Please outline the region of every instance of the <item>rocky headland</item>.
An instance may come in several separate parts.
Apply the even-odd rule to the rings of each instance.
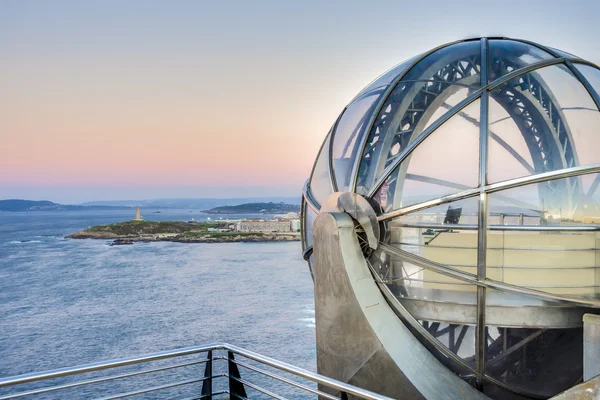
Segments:
[[[138,242],[152,242],[163,241],[187,243],[218,243],[241,242],[277,242],[300,241],[300,233],[278,233],[222,231],[228,229],[227,224],[215,222],[166,222],[134,221],[136,220],[112,224],[95,226],[67,236],[72,239],[97,239],[112,240],[111,245],[126,245]]]

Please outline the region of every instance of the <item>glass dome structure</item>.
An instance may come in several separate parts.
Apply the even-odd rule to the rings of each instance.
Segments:
[[[582,316],[584,312],[600,313],[600,139],[600,70],[596,65],[568,53],[523,40],[500,38],[479,38],[450,43],[414,57],[387,71],[361,91],[343,110],[324,141],[303,192],[302,239],[305,259],[311,264],[313,222],[329,196],[337,192],[353,192],[365,198],[376,211],[380,229],[375,248],[364,245],[364,254],[375,280],[400,319],[443,364],[492,398],[548,398],[582,381]]]

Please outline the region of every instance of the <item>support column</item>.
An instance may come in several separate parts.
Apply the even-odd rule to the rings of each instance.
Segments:
[[[320,212],[313,225],[316,335],[317,347],[317,367],[319,373],[341,381],[397,399],[482,399],[486,397],[455,375],[438,361],[417,339],[400,320],[389,305],[377,285],[361,250],[354,228],[354,221],[348,214],[341,212]],[[330,391],[322,387],[322,391]]]
[[[589,314],[585,314],[583,318],[584,330],[584,346],[583,350],[584,358],[584,363],[583,378],[584,382],[600,375],[600,315]]]

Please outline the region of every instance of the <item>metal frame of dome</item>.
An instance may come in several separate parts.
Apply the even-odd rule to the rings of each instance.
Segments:
[[[449,43],[435,48],[405,63],[404,68],[385,85],[379,85],[378,80],[384,80],[394,73],[395,68],[385,73],[360,92],[344,109],[331,129],[322,145],[310,175],[303,190],[302,209],[302,241],[304,258],[310,263],[312,245],[308,238],[311,222],[321,210],[321,204],[314,195],[311,185],[318,162],[323,156],[322,151],[327,151],[329,192],[334,193],[339,191],[334,162],[334,143],[338,125],[347,109],[358,99],[373,88],[382,92],[367,115],[369,119],[362,129],[362,136],[358,145],[358,157],[354,157],[350,175],[349,191],[356,193],[361,165],[369,136],[387,100],[412,69],[429,56],[441,50],[457,44],[480,42],[480,57],[479,74],[482,84],[466,97],[449,109],[403,148],[376,178],[364,196],[369,202],[373,199],[389,177],[414,150],[443,124],[476,101],[480,101],[479,132],[479,154],[478,187],[464,188],[457,192],[381,213],[377,218],[380,223],[386,223],[394,218],[465,199],[476,199],[478,203],[477,224],[469,226],[462,225],[456,228],[477,230],[477,274],[472,274],[416,256],[403,250],[381,243],[385,251],[407,261],[477,287],[476,335],[475,340],[476,364],[474,368],[432,337],[411,314],[399,302],[372,269],[373,275],[385,296],[395,309],[400,318],[444,356],[451,360],[458,369],[469,371],[481,381],[487,381],[518,394],[533,397],[537,395],[505,384],[485,373],[486,320],[486,291],[493,289],[572,306],[591,308],[600,308],[600,299],[556,294],[501,282],[488,278],[486,272],[487,234],[487,230],[573,232],[600,231],[600,226],[499,226],[489,225],[488,218],[489,195],[505,190],[562,179],[573,179],[573,187],[577,186],[576,180],[581,176],[600,172],[600,163],[573,166],[573,161],[568,158],[576,158],[576,154],[566,154],[568,150],[563,149],[562,167],[541,172],[537,170],[527,176],[488,183],[488,142],[490,131],[488,124],[490,95],[504,84],[545,67],[562,65],[582,84],[600,113],[600,95],[575,65],[586,65],[600,70],[597,65],[566,53],[528,41],[502,37],[468,39]],[[512,70],[494,79],[488,79],[489,44],[491,40],[508,40],[534,47],[549,54],[551,58],[543,59]],[[600,182],[600,173],[591,186],[595,189]],[[542,88],[538,88],[539,97],[549,94]],[[541,149],[541,153],[552,151]]]

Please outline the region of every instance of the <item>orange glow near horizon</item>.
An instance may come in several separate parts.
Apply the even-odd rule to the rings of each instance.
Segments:
[[[311,170],[320,145],[344,106],[376,76],[406,59],[441,44],[461,38],[484,35],[521,37],[557,47],[596,62],[600,59],[600,50],[593,41],[598,4],[590,1],[588,12],[577,12],[578,24],[563,26],[559,38],[548,16],[537,24],[506,24],[514,20],[511,6],[498,11],[491,22],[486,9],[473,9],[476,14],[453,11],[429,15],[426,31],[420,18],[398,21],[396,15],[418,15],[423,12],[421,4],[386,4],[384,13],[367,3],[341,5],[325,2],[175,2],[121,1],[85,2],[59,0],[55,2],[2,2],[0,11],[0,194],[11,197],[10,186],[128,185],[264,187],[266,191],[286,187],[289,193],[299,193]],[[568,5],[552,8],[557,16],[575,18],[573,8]],[[521,5],[533,13],[550,12],[545,3]],[[379,21],[368,29],[359,29],[369,18]]]

